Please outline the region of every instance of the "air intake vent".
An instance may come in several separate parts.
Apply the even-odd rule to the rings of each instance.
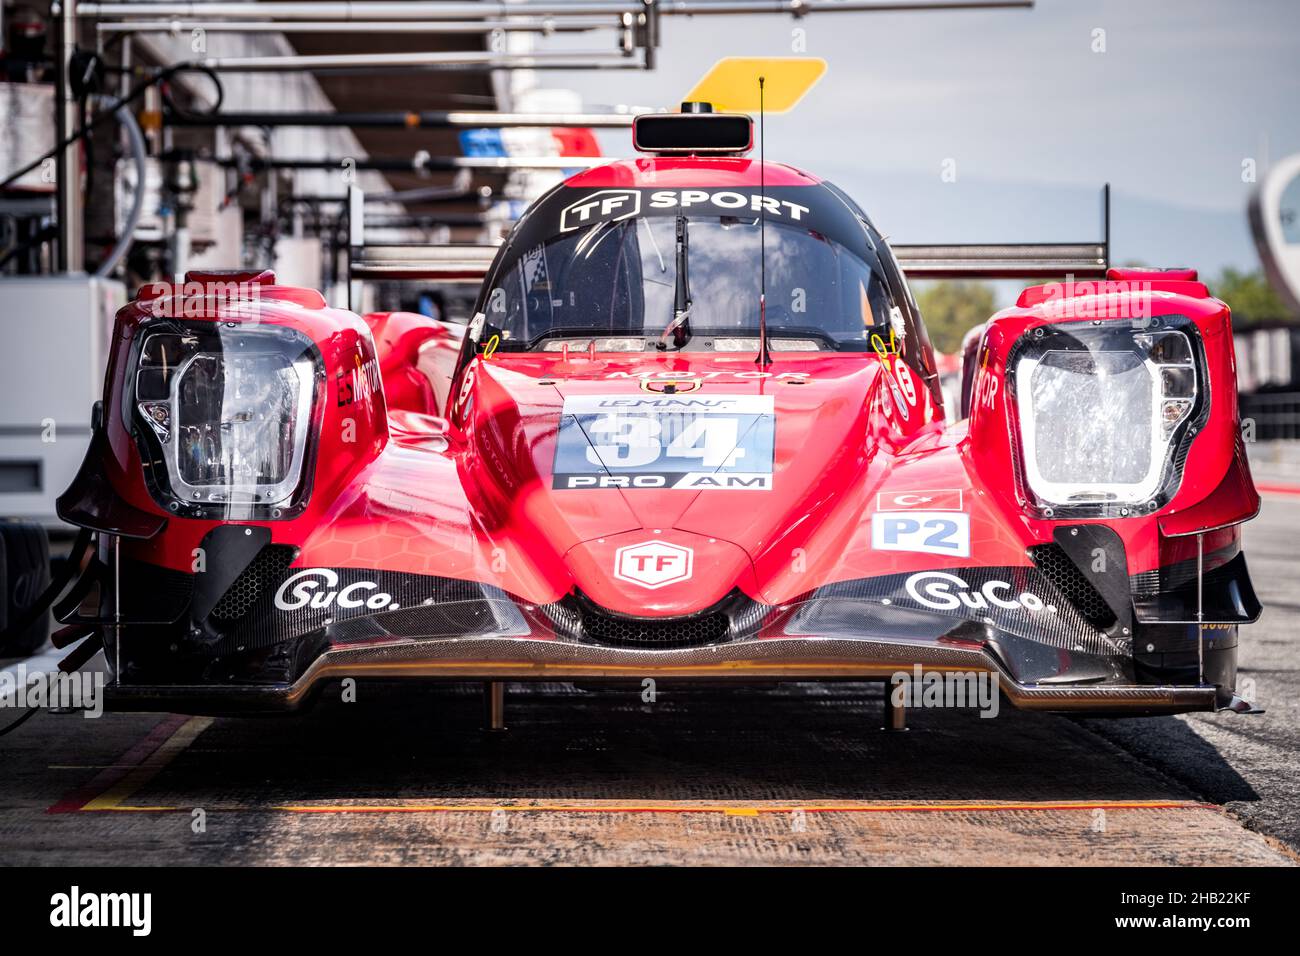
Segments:
[[[706,645],[726,640],[730,629],[730,621],[724,613],[714,613],[691,617],[661,619],[627,618],[591,611],[583,614],[583,627],[586,637],[603,644],[627,647],[660,648],[679,648]]]
[[[228,624],[239,620],[250,611],[267,588],[276,586],[282,579],[293,558],[295,549],[285,545],[269,545],[263,548],[220,599],[212,612],[212,617],[217,621]]]
[[[1047,544],[1029,548],[1030,556],[1040,570],[1089,623],[1101,630],[1111,627],[1116,623],[1116,617],[1096,588],[1092,585],[1061,547],[1055,544]]]
[[[547,605],[543,608],[559,634],[581,640],[619,647],[660,650],[705,646],[751,636],[756,633],[770,608],[752,600],[736,590],[717,604],[697,614],[665,618],[638,617],[611,612],[581,595],[571,595],[558,604]]]

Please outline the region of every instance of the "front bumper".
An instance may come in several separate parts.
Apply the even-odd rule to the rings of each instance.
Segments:
[[[461,681],[640,681],[646,679],[750,682],[780,680],[888,680],[901,673],[913,677],[918,666],[923,674],[992,673],[1005,697],[1019,708],[1045,711],[1132,714],[1167,714],[1216,709],[1217,687],[1080,683],[1026,683],[1017,681],[991,653],[980,647],[936,645],[876,638],[759,638],[707,646],[667,650],[631,649],[525,637],[482,636],[469,638],[414,639],[366,646],[335,646],[325,651],[291,684],[111,684],[104,689],[107,709],[170,711],[211,714],[292,712],[303,706],[327,683],[344,678],[404,678]]]
[[[688,680],[722,682],[893,680],[899,675],[993,675],[1007,701],[1022,709],[1127,714],[1168,714],[1228,706],[1235,683],[1238,612],[1224,624],[1152,623],[1114,614],[1104,621],[1080,611],[1079,584],[1052,578],[1035,566],[969,568],[849,580],[819,587],[787,605],[764,605],[735,590],[712,608],[679,618],[631,617],[599,607],[577,592],[554,604],[529,604],[495,587],[464,580],[350,568],[294,568],[287,550],[273,544],[232,564],[219,582],[143,566],[123,570],[121,624],[100,607],[92,619],[109,653],[115,675],[104,696],[108,708],[202,713],[266,713],[298,710],[327,683],[345,678],[404,678],[456,681],[597,681]]]

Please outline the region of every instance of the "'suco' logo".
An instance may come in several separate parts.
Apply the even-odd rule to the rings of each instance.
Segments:
[[[394,609],[398,607],[389,594],[378,590],[378,585],[370,581],[359,581],[339,589],[339,575],[332,570],[324,568],[313,568],[300,571],[285,580],[276,593],[273,604],[280,610],[291,611],[307,607],[323,609],[333,606],[343,609],[364,607],[371,610]]]
[[[1045,604],[1038,596],[1026,591],[1016,595],[1012,593],[1012,585],[1006,581],[990,580],[974,590],[962,578],[947,572],[931,571],[915,573],[906,579],[905,588],[909,596],[921,605],[938,610],[955,610],[963,606],[976,610],[988,610],[991,606],[1008,610],[1055,611],[1054,607]]]

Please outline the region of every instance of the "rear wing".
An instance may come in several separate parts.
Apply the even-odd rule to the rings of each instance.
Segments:
[[[891,245],[892,251],[908,278],[933,279],[1036,279],[1072,275],[1077,278],[1104,278],[1109,267],[1108,242],[1088,244],[916,245]]]
[[[1110,191],[1108,183],[1102,189],[1102,239],[1092,242],[1068,243],[954,244],[940,245],[891,244],[891,248],[906,277],[917,279],[1046,279],[1069,276],[1081,279],[1104,279],[1109,267]],[[349,303],[353,281],[426,279],[439,282],[482,283],[499,247],[488,245],[366,245],[364,237],[361,190],[354,186],[349,191]]]
[[[890,244],[903,272],[910,278],[933,279],[1040,279],[1067,276],[1104,279],[1110,264],[1110,187],[1107,182],[1101,189],[1101,240],[1092,242],[1033,244],[1029,243],[924,245]]]

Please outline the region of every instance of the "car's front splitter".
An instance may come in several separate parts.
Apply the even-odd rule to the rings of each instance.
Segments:
[[[1120,684],[1023,683],[1016,681],[991,653],[977,646],[946,646],[874,637],[851,638],[781,637],[740,640],[724,644],[667,650],[622,648],[550,639],[485,635],[465,638],[419,640],[329,648],[293,683],[172,685],[112,683],[104,691],[108,709],[171,711],[191,713],[262,713],[295,711],[325,684],[345,678],[400,678],[460,681],[694,680],[752,682],[779,680],[891,680],[929,674],[996,674],[998,688],[1017,708],[1098,713],[1164,714],[1215,709],[1217,687]]]

